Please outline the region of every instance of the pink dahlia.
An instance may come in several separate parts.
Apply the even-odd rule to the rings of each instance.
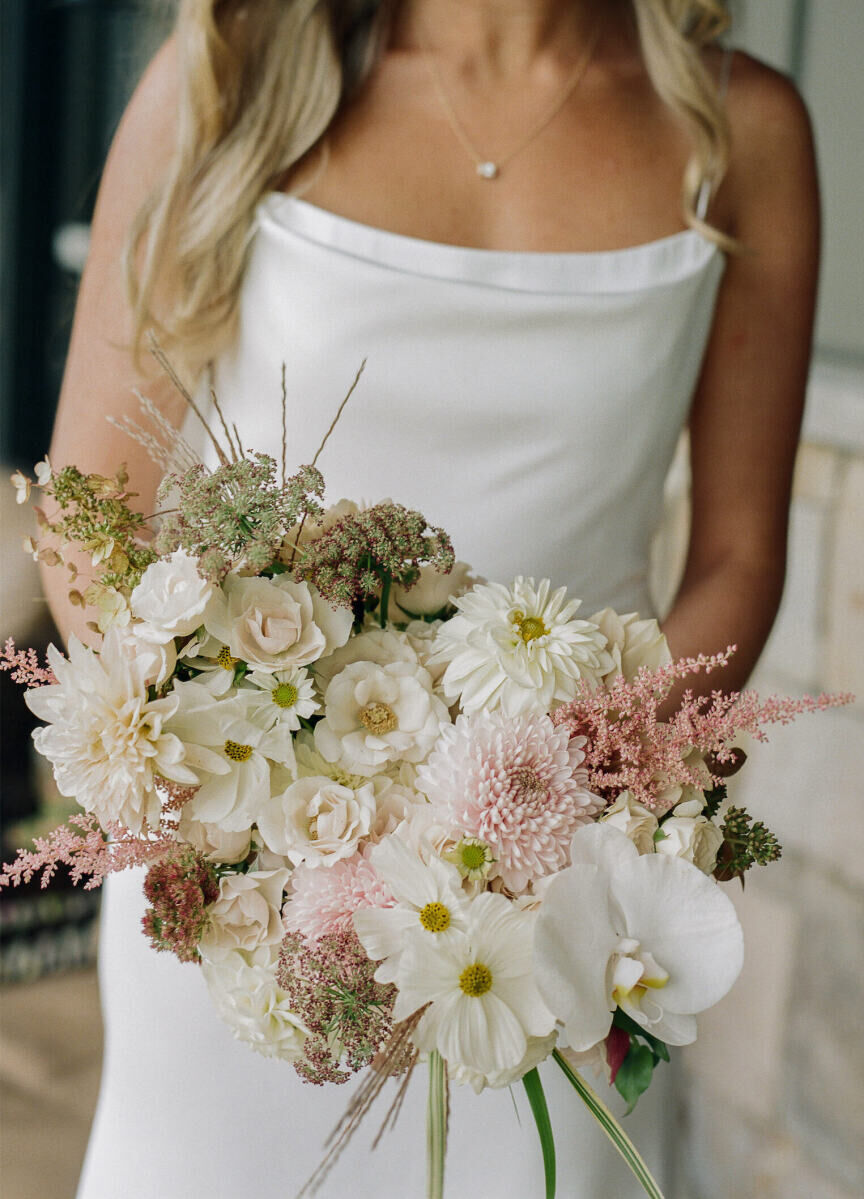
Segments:
[[[569,864],[569,844],[577,827],[589,821],[603,806],[603,801],[588,790],[580,738],[565,737],[546,715],[506,717],[498,712],[461,715],[453,726],[445,727],[428,761],[418,769],[417,786],[425,792],[441,818],[457,836],[475,836],[489,845],[496,860],[493,872],[512,892],[523,892],[531,881],[556,872]]]
[[[313,868],[303,864],[296,867],[291,876],[292,895],[283,909],[283,921],[286,931],[299,933],[310,940],[351,927],[351,917],[356,910],[366,907],[392,907],[395,901],[389,888],[381,881],[370,862],[361,855],[357,854],[349,858],[338,861],[327,869]]]

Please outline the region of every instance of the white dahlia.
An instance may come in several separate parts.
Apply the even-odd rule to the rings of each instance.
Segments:
[[[148,702],[145,678],[151,660],[144,654],[140,659],[131,652],[121,630],[108,631],[99,655],[71,637],[68,660],[52,645],[47,656],[57,683],[29,690],[24,698],[33,713],[48,724],[32,734],[37,750],[51,762],[60,794],[76,798],[85,810],[94,814],[103,824],[118,821],[137,834],[146,825],[154,829],[159,826],[160,802],[154,782],[158,776],[183,784],[197,784],[198,778],[185,761],[184,746],[178,737],[165,730],[165,722],[174,714],[179,700],[173,695]]]
[[[508,717],[499,712],[459,716],[455,725],[446,727],[428,761],[418,769],[417,786],[427,795],[438,818],[458,836],[475,837],[489,846],[495,861],[490,873],[515,893],[523,890],[533,881],[566,867],[573,832],[602,808],[602,801],[588,790],[579,739],[570,739],[568,729],[554,727],[548,715]]]
[[[548,712],[554,705],[574,698],[582,678],[595,685],[613,665],[603,634],[593,622],[573,619],[581,601],[567,600],[565,587],[552,591],[548,578],[535,585],[534,579],[518,576],[510,588],[497,583],[479,585],[456,601],[457,615],[442,625],[436,638],[434,660],[448,662],[441,685],[449,702],[459,701],[464,712],[501,708],[510,717],[526,712]]]

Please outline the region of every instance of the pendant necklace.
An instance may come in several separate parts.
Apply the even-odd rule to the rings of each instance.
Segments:
[[[579,60],[561,92],[554,102],[529,129],[527,133],[510,149],[493,160],[479,151],[472,141],[459,118],[444,85],[432,54],[426,45],[420,45],[424,60],[440,104],[457,139],[474,163],[477,175],[482,179],[491,181],[499,177],[502,167],[517,155],[541,133],[561,110],[576,88],[586,72],[600,36],[601,25],[598,21]]]

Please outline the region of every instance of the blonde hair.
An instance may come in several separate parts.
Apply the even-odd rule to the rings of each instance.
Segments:
[[[254,210],[264,192],[278,186],[292,167],[321,140],[339,110],[375,67],[398,0],[180,0],[176,31],[182,73],[177,143],[170,169],[135,220],[128,241],[126,263],[137,350],[149,330],[193,373],[233,338]],[[728,162],[729,132],[721,98],[699,52],[730,25],[723,0],[632,0],[646,68],[658,94],[690,131],[693,149],[681,184],[685,222],[728,250],[735,244],[698,214],[700,187],[717,188]]]

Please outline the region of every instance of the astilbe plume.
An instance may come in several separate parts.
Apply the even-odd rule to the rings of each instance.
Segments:
[[[552,713],[553,724],[569,726],[572,734],[588,737],[584,749],[589,789],[611,800],[626,789],[644,806],[658,810],[660,794],[676,784],[704,787],[706,778],[684,760],[694,748],[708,758],[708,771],[714,783],[720,785],[728,772],[723,766],[735,759],[734,739],[743,734],[765,741],[765,725],[788,723],[799,715],[849,703],[853,697],[847,694],[760,699],[756,692],[721,692],[698,696],[687,690],[674,714],[664,720],[659,713],[675,682],[703,670],[707,673],[726,665],[733,651],[732,647],[723,653],[681,659],[653,671],[642,668],[632,682],[618,676],[607,690],[592,690],[584,684],[575,699]]]
[[[276,977],[278,984],[288,995],[292,1009],[311,1032],[304,1045],[304,1056],[293,1064],[300,1077],[312,1083],[342,1083],[369,1064],[391,1035],[393,1029],[392,1012],[397,990],[392,984],[382,985],[373,978],[378,964],[368,958],[352,928],[341,928],[312,942],[298,934],[288,934],[282,943]]]
[[[150,905],[142,919],[142,927],[156,950],[173,952],[181,962],[200,962],[198,945],[208,921],[208,908],[219,896],[218,876],[214,866],[188,846],[174,846],[149,868],[144,884],[144,893]]]
[[[324,597],[334,604],[349,607],[378,593],[383,582],[392,581],[407,591],[417,581],[420,565],[428,564],[444,574],[451,570],[455,559],[452,543],[443,529],[429,525],[421,513],[390,502],[383,502],[356,514],[347,515],[321,536],[306,546],[296,564],[296,575],[314,584]]]
[[[286,530],[306,517],[320,514],[325,481],[316,467],[304,466],[282,484],[277,479],[277,462],[269,455],[257,453],[222,465],[211,472],[199,463],[182,473],[169,475],[163,480],[158,493],[160,502],[172,501],[172,511],[166,514],[156,541],[157,550],[164,556],[181,547],[199,560],[199,571],[212,582],[220,582],[230,569],[243,565],[259,573],[274,562]]]
[[[103,828],[92,814],[81,814],[70,817],[68,823],[55,828],[47,836],[33,838],[34,850],[19,849],[15,860],[4,865],[0,877],[0,886],[13,886],[29,882],[39,872],[42,887],[48,886],[59,865],[68,866],[72,883],[84,882],[85,889],[97,888],[109,873],[148,863],[162,856],[175,843],[167,834],[158,833],[145,837],[136,837],[120,824],[110,824]]]
[[[32,648],[21,650],[16,649],[13,638],[8,638],[0,651],[0,671],[8,671],[12,680],[17,683],[31,688],[57,683],[56,677],[50,667],[40,665],[37,652]]]

